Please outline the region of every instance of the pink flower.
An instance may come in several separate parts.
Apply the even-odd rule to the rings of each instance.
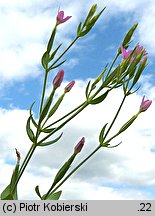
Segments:
[[[126,60],[131,54],[133,50],[129,50],[128,52],[125,48],[123,48],[122,44],[121,46],[122,56],[123,60]],[[135,58],[131,57],[130,61],[131,63],[134,59]]]
[[[144,48],[143,50],[143,46],[141,46],[138,44],[135,51],[131,57],[130,60],[131,63],[137,55],[139,55],[142,50],[144,51],[143,56],[147,55],[148,54]],[[130,56],[133,51],[134,50],[130,50],[128,51],[121,45],[122,56],[123,60],[125,60]]]
[[[143,46],[140,46],[139,43],[136,49],[136,53],[137,55],[141,53],[140,52],[143,50]],[[147,55],[148,54],[144,48],[144,52],[143,56]]]
[[[150,106],[152,102],[151,100],[144,100],[145,96],[144,95],[140,106],[140,112],[145,112]]]
[[[68,17],[64,18],[64,11],[58,11],[57,18],[56,18],[57,20],[57,24],[60,24],[65,22],[71,18],[73,16],[66,16]]]
[[[74,150],[75,154],[77,154],[81,151],[83,147],[85,142],[85,138],[83,137],[75,147]]]
[[[58,88],[61,84],[64,77],[64,71],[62,68],[57,74],[54,79],[53,81],[54,89]]]
[[[69,92],[71,90],[75,83],[75,81],[71,81],[65,88],[65,92]]]

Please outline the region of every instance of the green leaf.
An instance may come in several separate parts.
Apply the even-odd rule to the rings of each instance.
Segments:
[[[110,144],[107,142],[99,144],[103,147],[108,147]]]
[[[48,42],[47,49],[47,51],[49,54],[52,48],[55,36],[56,32],[56,25],[53,30],[50,38]]]
[[[121,142],[115,145],[111,146],[110,145],[106,147],[109,148],[114,148],[118,146],[123,142],[121,140]],[[103,145],[103,147],[104,147],[104,146]]]
[[[33,143],[35,138],[35,137],[33,132],[31,128],[30,127],[31,116],[30,116],[27,121],[26,128],[27,134],[29,138]]]
[[[50,108],[53,98],[55,91],[56,90],[52,90],[51,94],[50,95],[47,99],[45,103],[42,111],[39,118],[39,122],[41,123],[42,121],[46,116]]]
[[[42,198],[42,197],[39,190],[39,186],[37,185],[35,188],[36,195],[37,194],[40,198],[41,200]]]
[[[51,65],[47,70],[48,72],[52,69],[54,69],[58,67],[67,61],[65,60],[60,63],[54,66]]]
[[[115,77],[117,80],[117,75],[121,69],[120,65],[118,65],[114,70],[114,71],[109,74],[105,77],[105,80],[104,80],[102,85],[105,87],[108,86],[109,83],[113,82],[114,79],[115,81]]]
[[[51,61],[55,56],[57,52],[62,45],[62,42],[52,53],[49,60]]]
[[[46,51],[43,55],[41,60],[43,68],[46,69],[47,69],[47,68],[49,61],[49,53]]]
[[[49,118],[56,112],[60,105],[64,97],[65,93],[61,95],[55,104],[49,112],[47,119],[48,118]]]
[[[92,85],[92,89],[103,77],[103,76],[107,69],[107,65],[104,69],[95,80]]]
[[[138,23],[136,23],[136,24],[132,26],[132,27],[127,33],[124,39],[122,44],[123,46],[123,47],[129,43],[133,34],[136,29],[138,25]]]
[[[91,81],[89,81],[86,88],[85,93],[87,99],[88,99],[89,91],[89,89]]]
[[[50,145],[55,143],[60,139],[63,134],[62,132],[60,135],[60,136],[53,140],[46,142],[37,144],[39,145],[37,146],[41,146],[41,147]]]
[[[80,22],[77,29],[77,35],[80,35],[81,31],[81,29],[82,23]]]
[[[141,58],[142,59],[144,51],[141,51],[139,55],[137,55],[137,56],[132,62],[127,70],[127,74],[133,73],[133,71],[138,63],[140,63]]]
[[[101,15],[105,9],[107,7],[103,8],[100,12],[101,13],[99,13],[91,19],[89,18],[87,19],[86,17],[86,20],[83,26],[86,25],[86,29],[79,34],[79,37],[82,37],[88,33],[92,28],[95,24],[98,19]]]
[[[54,179],[54,181],[52,185],[53,188],[64,176],[70,167],[76,155],[77,154],[72,154],[71,157],[67,160],[68,161],[64,163],[64,164],[59,170]]]
[[[10,189],[10,183],[3,191],[1,194],[1,200],[14,200],[13,196]]]
[[[146,66],[147,58],[146,56],[141,64],[140,64],[136,74],[135,75],[134,79],[133,80],[132,86],[134,86],[138,81],[142,73]]]
[[[17,163],[13,172],[10,183],[3,191],[1,194],[1,200],[18,200],[17,189],[17,185],[14,191],[14,187],[17,180],[19,172],[19,163],[17,160]]]
[[[101,145],[103,142],[103,140],[105,129],[108,123],[106,123],[103,127],[101,131],[99,137],[99,141]]]
[[[40,129],[41,132],[47,133],[51,133],[55,128],[43,128],[45,129]]]
[[[96,98],[95,99],[90,101],[89,103],[93,105],[96,104],[101,103],[107,96],[109,92],[109,90],[108,90],[100,96]]]
[[[99,13],[90,20],[86,26],[86,30],[87,28],[90,32],[90,30],[95,24],[105,9],[107,7],[104,7]]]
[[[130,70],[129,76],[130,81],[135,75],[136,69],[137,71],[137,66],[135,66],[132,70],[131,72]]]
[[[30,114],[31,120],[34,126],[37,128],[38,126],[33,117],[32,110],[34,103],[35,105],[35,100],[30,107]]]
[[[91,8],[84,22],[83,27],[86,26],[95,13],[97,8],[97,4],[94,4]]]
[[[58,192],[53,193],[49,195],[47,199],[50,200],[59,200],[60,197],[62,193],[62,191],[58,191]]]
[[[119,134],[123,132],[134,122],[138,115],[134,115],[131,119],[126,122],[120,129],[118,133],[119,133]]]
[[[59,192],[52,193],[51,192],[45,200],[59,200],[60,197],[62,193],[62,191],[57,191]],[[46,194],[45,195],[44,194],[42,198],[44,201],[44,198]]]
[[[79,32],[79,37],[82,37],[86,35],[90,30],[91,29],[87,29],[85,30],[80,33]]]

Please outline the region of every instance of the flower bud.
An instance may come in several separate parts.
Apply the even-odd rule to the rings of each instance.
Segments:
[[[83,147],[85,142],[85,138],[83,137],[75,147],[74,149],[74,153],[77,154],[81,151]]]
[[[145,112],[150,106],[152,102],[151,100],[144,100],[145,96],[144,95],[140,106],[140,110],[138,111],[143,112]]]
[[[21,158],[20,153],[20,152],[15,148],[17,159],[18,163],[19,162]]]
[[[144,47],[138,44],[136,48],[136,54],[139,55],[142,50],[144,50],[143,55],[144,56],[148,54],[145,49],[142,48]]]
[[[123,41],[123,46],[127,45],[130,41],[133,34],[138,25],[138,23],[136,23],[136,24],[132,26],[132,27],[127,33]]]
[[[64,71],[62,68],[57,74],[54,79],[53,82],[54,89],[57,89],[61,84],[64,77]]]
[[[70,91],[74,85],[75,83],[75,81],[72,81],[65,87],[64,91],[65,89],[65,93]]]
[[[132,54],[133,50],[130,50],[128,51],[121,45],[122,59],[125,60]],[[130,62],[132,62],[134,60],[133,57],[131,57]]]
[[[63,22],[65,22],[71,18],[73,16],[66,16],[68,17],[64,18],[64,11],[58,11],[57,18],[56,16],[57,24],[65,23]]]

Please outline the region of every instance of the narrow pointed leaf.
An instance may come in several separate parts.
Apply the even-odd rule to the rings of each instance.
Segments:
[[[1,195],[1,199],[4,200],[18,200],[17,190],[17,186],[14,191],[14,188],[15,184],[18,177],[19,169],[19,163],[17,160],[17,163],[13,172],[12,175],[10,183],[3,191]]]
[[[107,146],[107,148],[114,148],[118,146],[123,142],[121,140],[121,142],[113,146]]]
[[[52,48],[55,36],[56,32],[56,25],[52,32],[51,36],[48,42],[47,49],[47,51],[49,54]]]
[[[105,9],[107,7],[104,7],[100,12],[89,21],[86,27],[87,28],[90,30],[95,24]]]
[[[64,164],[59,170],[54,179],[54,181],[52,185],[54,187],[64,176],[70,167],[76,155],[77,154],[75,154],[71,155],[71,157],[67,160],[68,161],[64,163]]]
[[[77,29],[77,35],[80,35],[81,31],[81,29],[82,23],[80,22]]]
[[[135,115],[121,127],[118,133],[119,133],[119,134],[123,132],[134,122],[138,115]]]
[[[38,126],[33,117],[32,110],[34,103],[35,105],[35,100],[30,107],[30,114],[31,120],[34,126],[37,128]]]
[[[45,199],[48,200],[59,200],[60,197],[62,193],[62,191],[60,191],[53,193],[49,194],[47,198]],[[42,198],[44,201],[44,198],[46,194],[45,195],[44,194]]]
[[[1,196],[1,200],[14,200],[13,196],[10,189],[10,185],[8,185],[3,191],[3,193],[2,191],[0,198]]]
[[[94,86],[103,78],[103,76],[107,69],[107,65],[104,69],[95,80],[92,85],[92,89],[93,87]]]
[[[146,56],[145,58],[141,64],[140,64],[136,74],[133,80],[132,86],[134,86],[138,81],[142,73],[146,66],[147,58]]]
[[[89,89],[91,81],[89,81],[86,88],[85,93],[87,99],[88,99],[89,91]]]
[[[114,79],[117,78],[117,75],[121,69],[120,65],[118,65],[114,70],[114,71],[109,74],[108,74],[103,82],[102,86],[103,84],[103,87],[109,86],[107,85],[110,84],[112,82],[113,82]]]
[[[54,66],[50,66],[48,69],[48,73],[51,69],[54,69],[60,66],[67,61],[65,60],[60,63]]]
[[[99,141],[101,145],[103,143],[103,139],[105,130],[108,123],[106,123],[103,127],[101,131],[99,137]]]
[[[37,146],[42,146],[40,147],[51,145],[55,143],[60,139],[63,134],[62,132],[60,135],[60,137],[59,135],[56,139],[46,142],[37,144],[39,145]]]
[[[133,71],[131,70],[134,70],[137,64],[140,63],[141,58],[142,59],[144,51],[140,51],[142,52],[138,55],[137,56],[132,62],[129,67],[127,71],[128,75],[129,74]]]
[[[37,194],[40,198],[41,200],[42,198],[42,197],[39,190],[39,186],[37,185],[35,188],[36,195]]]
[[[109,92],[109,90],[108,90],[100,96],[90,101],[89,103],[93,105],[96,104],[101,103],[107,96]]]
[[[55,104],[49,112],[48,117],[49,118],[56,112],[60,105],[63,99],[65,94],[61,95]]]
[[[47,68],[49,61],[49,53],[46,51],[43,55],[41,60],[42,64],[42,66],[45,68],[43,69],[47,69]]]
[[[91,8],[84,22],[83,26],[86,26],[95,13],[97,8],[97,4],[94,4]]]
[[[62,191],[58,191],[58,192],[53,193],[49,195],[47,199],[50,200],[59,200],[59,199],[61,195]]]
[[[46,116],[50,108],[53,98],[55,91],[56,90],[53,90],[50,95],[47,99],[43,108],[42,112],[41,112],[39,120],[41,124],[42,121]]]
[[[130,42],[132,36],[138,25],[138,23],[136,23],[136,24],[131,27],[131,28],[127,33],[123,41],[122,45],[124,46]]]
[[[33,143],[35,138],[35,137],[33,132],[31,128],[30,127],[31,116],[30,116],[27,121],[26,128],[27,134],[29,138]]]
[[[55,56],[57,52],[62,45],[62,42],[52,53],[49,60],[51,61]]]
[[[101,15],[105,9],[107,7],[103,8],[100,12],[101,13],[99,13],[90,20],[89,18],[86,22],[86,29],[79,34],[80,37],[82,37],[88,33],[92,28],[94,26],[98,19]]]
[[[50,133],[56,128],[43,128],[45,129],[41,129],[40,131],[46,133]]]

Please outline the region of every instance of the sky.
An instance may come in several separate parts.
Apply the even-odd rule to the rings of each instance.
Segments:
[[[65,11],[66,15],[73,16],[69,21],[59,26],[57,33],[55,44],[63,43],[61,50],[62,52],[74,38],[78,23],[84,20],[90,8],[94,3],[98,3],[98,12],[106,5],[106,10],[90,33],[86,37],[79,39],[64,57],[67,61],[59,68],[50,73],[48,82],[46,96],[51,90],[53,78],[59,69],[63,68],[65,72],[64,80],[56,95],[57,97],[63,92],[63,88],[71,81],[75,79],[75,87],[67,94],[54,118],[56,119],[72,109],[85,100],[85,88],[88,82],[98,76],[107,63],[111,63],[126,33],[136,22],[140,23],[133,37],[131,48],[138,43],[144,46],[148,53],[148,65],[140,79],[139,83],[141,87],[138,92],[128,97],[124,105],[116,123],[113,128],[112,133],[116,131],[138,111],[143,96],[153,101],[147,112],[141,114],[129,129],[112,142],[113,146],[121,141],[121,145],[116,148],[108,149],[102,148],[61,187],[63,192],[60,199],[81,200],[98,200],[155,199],[155,127],[154,122],[155,104],[155,77],[154,73],[155,63],[155,18],[155,5],[154,0],[95,0],[76,0],[72,1],[66,0],[48,1],[34,0],[0,0],[0,99],[0,141],[1,145],[0,152],[0,190],[2,191],[8,184],[16,162],[15,147],[21,154],[22,161],[31,145],[26,133],[25,126],[29,113],[29,107],[35,100],[34,115],[37,119],[39,101],[40,99],[44,73],[40,59],[46,48],[47,42],[55,22],[55,18],[59,8]],[[98,137],[103,124],[111,122],[123,97],[122,89],[115,89],[104,102],[95,106],[89,106],[62,129],[63,133],[62,139],[54,145],[37,149],[19,183],[19,199],[38,199],[33,188],[39,184],[42,195],[48,190],[57,171],[73,152],[74,147],[83,136],[87,142],[71,168],[75,166],[98,146]]]

